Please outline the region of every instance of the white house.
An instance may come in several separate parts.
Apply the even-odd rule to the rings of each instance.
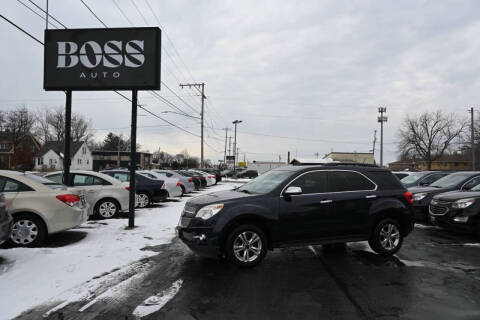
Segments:
[[[64,143],[57,141],[50,141],[45,143],[35,158],[35,170],[63,170],[64,148]],[[90,150],[85,142],[71,142],[71,163],[70,170],[93,170],[93,158]]]

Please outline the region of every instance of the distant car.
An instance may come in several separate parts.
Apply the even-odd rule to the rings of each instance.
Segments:
[[[189,193],[195,190],[195,184],[193,180],[193,177],[187,177],[179,173],[172,170],[154,169],[153,169],[149,171],[151,171],[167,177],[170,178],[175,178],[179,179],[181,184],[180,186],[183,191],[184,195],[185,194]]]
[[[237,174],[236,178],[248,178],[252,179],[258,177],[258,171],[254,170],[246,170]]]
[[[92,171],[88,171],[72,170],[70,178],[70,184],[73,188],[85,190],[86,196],[86,200],[90,207],[90,215],[95,215],[100,218],[110,218],[116,215],[121,211],[128,211],[129,207],[129,194],[128,187],[118,180],[108,175]],[[44,177],[59,184],[63,184],[63,172],[57,171],[58,172],[49,173]]]
[[[458,172],[450,174],[436,181],[427,187],[413,187],[408,189],[413,195],[413,207],[416,221],[429,222],[429,206],[430,202],[435,195],[446,192],[459,190],[460,191],[467,191],[480,184],[480,172],[464,171],[466,172]]]
[[[20,246],[37,246],[41,244],[48,235],[76,227],[88,220],[89,214],[89,207],[83,194],[77,190],[60,185],[45,178],[30,174],[25,174],[13,171],[2,170],[0,173],[0,191],[4,194],[8,209],[13,218],[13,226],[9,241],[14,244]]]
[[[480,185],[477,185],[469,191],[462,191],[441,193],[433,197],[429,207],[430,221],[434,224],[443,228],[468,233],[474,233],[480,238]]]
[[[417,186],[428,186],[439,179],[452,173],[453,172],[431,171],[424,171],[420,172],[415,172],[407,176],[400,180],[405,187],[409,188]]]
[[[199,174],[204,177],[207,183],[206,187],[207,186],[210,186],[215,184],[216,180],[215,177],[208,173],[200,171],[201,170],[194,169],[190,169],[187,171],[193,172],[197,174]]]
[[[168,197],[182,197],[183,195],[183,189],[182,191],[180,180],[177,178],[170,178],[164,175],[159,174],[155,172],[151,172],[146,170],[139,170],[137,172],[148,177],[152,179],[159,180],[163,180],[165,184],[167,192],[168,192]]]
[[[198,174],[191,172],[183,170],[177,170],[176,172],[186,177],[191,177],[195,187],[195,190],[200,190],[200,188],[205,187],[207,183],[205,178],[202,175],[202,177]],[[202,179],[203,177],[203,181]]]
[[[146,177],[136,172],[136,191],[137,197],[138,207],[144,208],[150,205],[155,202],[160,202],[168,198],[168,193],[165,184],[163,180],[157,180]],[[106,170],[100,172],[113,177],[123,182],[130,182],[130,172],[126,170]]]
[[[9,213],[7,204],[4,196],[1,192],[0,195],[0,244],[2,244],[9,239],[11,232],[13,224],[13,219],[10,213]]]
[[[414,172],[402,171],[393,171],[392,173],[400,180],[406,177],[407,177],[413,173]]]
[[[200,168],[199,170],[215,175],[216,181],[215,185],[216,184],[222,180],[222,175],[220,170],[212,168]]]
[[[246,170],[245,168],[236,168],[236,170],[232,170],[228,169],[222,172],[222,175],[225,177],[232,177],[239,174],[240,173]]]

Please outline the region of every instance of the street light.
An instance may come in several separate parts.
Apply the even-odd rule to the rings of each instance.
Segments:
[[[377,109],[380,114],[377,119],[378,121],[381,125],[381,132],[380,151],[380,166],[383,167],[383,128],[384,122],[387,122],[388,118],[384,113],[386,113],[386,109],[385,107],[381,107]]]
[[[233,123],[235,127],[234,144],[234,168],[233,172],[235,173],[236,167],[236,153],[237,147],[236,138],[237,128],[237,124],[242,123],[242,120],[236,120],[231,123]]]

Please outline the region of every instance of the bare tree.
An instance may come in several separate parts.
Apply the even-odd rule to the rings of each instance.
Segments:
[[[428,169],[430,171],[432,162],[444,155],[454,143],[456,138],[460,138],[467,125],[467,121],[456,118],[454,114],[443,114],[440,110],[433,112],[425,112],[416,117],[407,116],[404,120],[399,132],[400,141],[398,146],[401,154],[419,158],[426,162]]]
[[[17,169],[18,162],[17,155],[17,149],[20,143],[23,136],[27,134],[31,133],[33,127],[35,123],[35,116],[29,111],[25,105],[22,105],[14,110],[6,112],[5,117],[5,130],[9,132],[10,138],[12,142],[13,148],[13,164],[15,169]]]
[[[91,127],[91,122],[85,118],[82,114],[73,113],[71,121],[71,137],[74,142],[83,141],[87,141],[91,139],[93,135],[90,129]],[[62,106],[52,111],[48,111],[47,122],[50,129],[51,135],[58,141],[64,141],[65,133],[65,112]]]
[[[43,144],[47,142],[48,141],[52,140],[52,136],[51,131],[49,120],[50,112],[47,108],[42,108],[44,109],[39,109],[35,112],[36,124],[34,129],[35,135]]]

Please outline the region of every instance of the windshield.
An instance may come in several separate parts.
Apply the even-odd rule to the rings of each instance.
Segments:
[[[31,180],[36,182],[47,186],[53,189],[63,188],[64,186],[46,178],[38,176],[34,174],[25,174],[25,177]]]
[[[427,172],[421,172],[417,173],[414,173],[403,178],[400,181],[405,184],[414,183],[416,182],[427,174],[429,173]]]
[[[452,174],[441,178],[430,185],[431,187],[442,188],[447,188],[454,187],[464,180],[470,176],[471,175],[461,174]]]
[[[248,183],[237,189],[237,191],[248,193],[257,194],[264,194],[269,192],[274,189],[287,178],[293,174],[293,171],[278,170],[280,171],[273,170],[275,171],[270,171],[254,179]]]

